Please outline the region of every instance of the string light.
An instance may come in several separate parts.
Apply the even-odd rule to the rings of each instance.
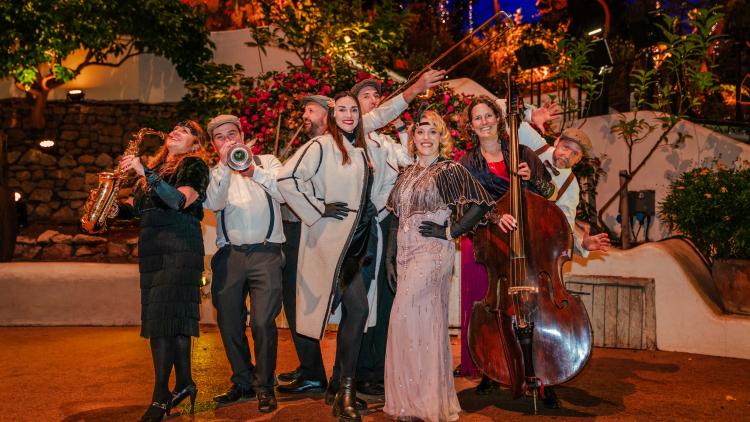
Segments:
[[[439,19],[442,24],[446,23],[448,19],[448,8],[449,0],[440,0],[438,3],[438,7],[439,11],[438,13]]]
[[[468,4],[468,8],[469,32],[473,31],[473,13],[472,0],[469,0]]]

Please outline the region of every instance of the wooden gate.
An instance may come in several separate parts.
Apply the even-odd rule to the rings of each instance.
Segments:
[[[573,294],[579,294],[588,312],[593,331],[593,345],[599,347],[607,347],[656,350],[655,286],[654,279],[607,276],[566,275],[566,288]]]

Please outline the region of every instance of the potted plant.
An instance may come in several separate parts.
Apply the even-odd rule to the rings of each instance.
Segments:
[[[713,279],[721,295],[726,311],[735,313],[750,314],[750,211],[750,168],[738,168],[732,169],[724,167],[711,168],[701,167],[685,173],[671,184],[667,197],[660,204],[660,217],[671,229],[688,237],[712,262],[712,273]]]

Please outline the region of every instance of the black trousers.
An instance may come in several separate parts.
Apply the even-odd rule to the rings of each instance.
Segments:
[[[283,305],[285,314],[289,327],[304,379],[325,380],[326,376],[319,341],[315,339],[300,335],[296,330],[296,280],[301,228],[301,222],[292,222],[284,221],[283,225],[286,242],[283,246],[283,250],[286,260],[283,270],[282,284],[283,288]]]
[[[212,300],[218,315],[218,323],[222,339],[233,373],[231,379],[233,383],[245,388],[252,387],[258,391],[273,389],[277,355],[278,335],[275,319],[281,311],[282,281],[282,258],[281,245],[269,243],[246,246],[223,246],[212,258]],[[252,364],[248,340],[246,336],[246,326],[248,314],[246,299],[249,294],[250,300],[250,326],[253,339],[256,364]]]
[[[340,292],[342,312],[337,334],[336,353],[335,362],[332,375],[332,381],[336,387],[340,379],[347,377],[356,378],[357,364],[369,311],[367,296],[367,289],[361,266],[362,257],[346,257],[343,262],[341,274],[342,280],[351,280],[345,288]]]
[[[356,379],[361,382],[368,381],[374,383],[384,383],[384,369],[386,344],[391,310],[395,296],[388,285],[385,272],[385,261],[383,257],[379,264],[377,283],[377,292],[376,325],[370,328],[364,333],[357,366]],[[390,225],[394,216],[390,213],[379,225],[384,236],[383,245],[387,245]],[[370,265],[371,269],[363,272],[374,277],[376,261],[374,258]],[[377,242],[370,242],[370,249],[377,248]],[[375,255],[376,250],[370,250],[368,254]]]

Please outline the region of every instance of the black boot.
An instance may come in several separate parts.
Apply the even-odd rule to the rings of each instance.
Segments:
[[[349,377],[345,377],[341,379],[341,384],[335,397],[333,405],[333,416],[346,421],[361,421],[361,417],[356,406],[356,390],[353,378]]]
[[[331,405],[334,403],[337,392],[339,388],[338,384],[333,381],[333,378],[331,378],[325,393],[325,402],[327,405]],[[368,409],[368,405],[366,401],[356,396],[356,403],[355,405],[358,411],[364,411]]]

